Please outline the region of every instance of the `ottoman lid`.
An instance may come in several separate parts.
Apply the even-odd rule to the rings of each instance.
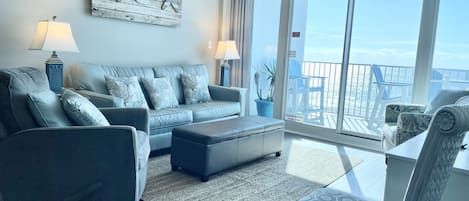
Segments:
[[[284,121],[276,119],[262,117],[256,116],[250,116],[244,117],[220,121],[204,123],[186,125],[174,128],[172,134],[174,136],[195,142],[203,144],[212,144],[220,142],[243,137],[260,133],[278,129],[283,129],[284,125]]]

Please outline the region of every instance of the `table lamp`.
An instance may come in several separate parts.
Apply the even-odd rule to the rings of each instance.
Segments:
[[[230,65],[226,62],[229,60],[233,60],[240,59],[240,57],[236,47],[235,41],[231,41],[230,40],[226,41],[219,41],[218,44],[215,56],[216,59],[222,59],[223,63],[221,64],[221,68],[220,85],[223,86],[229,86],[230,84]]]
[[[39,21],[34,39],[33,40],[29,49],[29,50],[33,50],[52,51],[51,57],[45,62],[46,66],[46,73],[49,81],[50,89],[55,92],[58,93],[62,91],[63,83],[63,62],[61,61],[56,53],[57,51],[62,52],[80,52],[75,42],[71,29],[70,24],[61,22],[55,22],[56,16],[54,16],[52,21],[47,20]]]

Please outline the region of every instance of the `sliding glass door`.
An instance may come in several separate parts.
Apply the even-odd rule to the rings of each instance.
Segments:
[[[429,100],[435,96],[440,89],[467,89],[469,86],[469,37],[467,37],[467,33],[469,30],[469,22],[461,19],[469,19],[469,14],[466,9],[469,4],[469,2],[462,0],[456,0],[452,1],[440,1],[438,24],[436,35],[434,59],[433,60],[432,78],[429,84]]]
[[[337,117],[339,92],[341,72],[344,38],[344,28],[346,19],[347,1],[345,0],[330,1],[316,0],[296,0],[294,5],[293,14],[291,42],[290,47],[287,95],[286,118],[288,120],[304,124],[333,129],[336,129],[337,123]]]
[[[352,29],[346,88],[343,124],[343,132],[375,139],[381,139],[382,128],[384,121],[384,114],[385,106],[390,103],[407,103],[411,102],[413,80],[415,67],[421,9],[422,5],[421,1],[397,0],[393,1],[379,0],[373,1],[355,0]]]
[[[333,1],[311,0],[295,0],[291,10],[291,21],[288,26],[291,31],[287,36],[289,43],[287,74],[284,78],[287,86],[283,93],[286,98],[284,110],[284,116],[287,123],[287,130],[297,133],[318,135],[322,138],[327,135],[339,136],[343,134],[378,140],[381,139],[381,130],[384,120],[384,106],[390,102],[407,103],[412,100],[412,94],[416,57],[422,1],[411,1],[401,0],[393,1],[379,0],[375,1],[357,0],[339,0]],[[288,27],[283,25],[280,29]]]

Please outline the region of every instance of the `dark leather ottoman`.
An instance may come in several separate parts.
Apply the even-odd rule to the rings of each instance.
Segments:
[[[172,131],[171,164],[173,170],[182,169],[196,174],[201,176],[201,180],[205,182],[211,174],[227,169],[252,160],[260,158],[274,153],[279,157],[282,149],[284,133],[284,121],[280,120],[255,116],[250,116],[214,122],[188,125],[177,127]]]

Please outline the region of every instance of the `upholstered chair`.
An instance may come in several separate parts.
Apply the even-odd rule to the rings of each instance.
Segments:
[[[439,201],[445,189],[450,173],[452,167],[460,150],[460,146],[466,133],[469,129],[469,105],[449,105],[443,107],[437,111],[432,120],[427,131],[425,140],[408,185],[404,199],[406,201]],[[314,191],[310,194],[299,201],[338,201],[342,200],[355,201],[363,201],[365,199],[340,191],[328,188],[322,188]]]
[[[46,127],[40,126],[32,111],[29,101],[30,94],[40,92],[49,93],[49,86],[45,73],[30,67],[0,69],[0,200],[7,201],[57,200],[80,201],[108,200],[119,201],[139,200],[145,186],[147,167],[147,162],[150,150],[148,138],[148,112],[144,109],[102,109],[101,112],[112,126],[62,126]],[[58,116],[50,115],[44,118],[59,118]],[[56,100],[55,93],[51,96]]]
[[[383,127],[382,146],[385,151],[398,145],[421,133],[427,129],[432,118],[437,109],[445,105],[454,104],[462,97],[469,95],[469,91],[465,90],[441,90],[428,105],[408,104],[388,104],[385,109],[385,123]]]

